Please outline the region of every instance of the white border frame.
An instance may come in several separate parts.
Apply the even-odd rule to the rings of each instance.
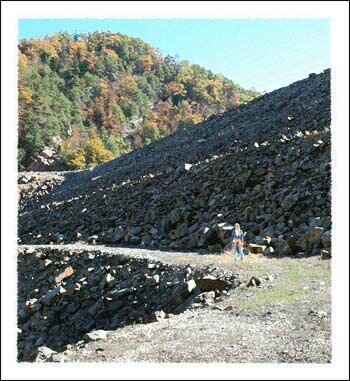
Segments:
[[[348,1],[287,2],[255,1],[177,2],[149,2],[95,1],[90,2],[30,1],[3,1],[1,5],[2,11],[2,119],[1,142],[2,216],[2,270],[1,274],[2,296],[1,304],[3,313],[1,317],[2,379],[181,379],[345,379],[349,378],[349,366],[347,361],[349,353],[349,310],[348,305],[349,287],[349,242],[348,238],[349,218],[349,180],[349,148],[348,144],[349,115],[348,111],[349,93],[349,60],[349,30]],[[332,187],[334,223],[333,227],[334,245],[332,301],[333,305],[333,360],[331,364],[195,364],[122,364],[118,363],[82,364],[20,364],[16,362],[16,265],[16,208],[17,202],[16,171],[17,115],[17,24],[18,18],[47,18],[51,17],[88,18],[308,18],[331,18],[332,82]]]

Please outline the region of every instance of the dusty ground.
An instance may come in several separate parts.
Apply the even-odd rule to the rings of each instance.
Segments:
[[[318,257],[304,258],[268,258],[252,254],[246,257],[244,262],[234,264],[230,255],[199,255],[195,253],[182,253],[151,251],[139,249],[98,247],[104,250],[136,256],[144,256],[170,263],[190,263],[195,266],[214,264],[219,267],[239,273],[241,279],[248,279],[252,276],[257,276],[262,280],[261,287],[248,287],[244,284],[231,292],[230,296],[201,309],[192,308],[179,315],[150,324],[129,326],[108,333],[107,340],[93,341],[88,343],[80,342],[70,347],[65,351],[53,356],[53,361],[85,361],[89,362],[108,361],[118,362],[133,361],[162,362],[303,362],[326,363],[331,361],[331,299],[330,286],[331,262]]]

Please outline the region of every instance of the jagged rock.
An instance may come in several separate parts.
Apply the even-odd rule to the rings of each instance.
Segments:
[[[321,259],[330,259],[332,256],[331,251],[329,250],[322,249],[321,252]]]
[[[225,289],[225,288],[229,288],[231,285],[230,283],[224,280],[215,278],[215,277],[211,275],[208,275],[204,277],[199,279],[196,279],[196,283],[198,287],[201,291],[213,291],[217,290],[221,291]]]
[[[218,289],[235,287],[236,276],[231,273],[225,273],[214,267],[195,269],[188,265],[173,266],[149,260],[145,258],[130,258],[96,249],[87,251],[79,248],[68,250],[48,247],[35,248],[30,254],[20,248],[18,255],[19,278],[18,283],[18,328],[22,331],[19,337],[19,351],[21,359],[32,358],[35,347],[43,345],[54,348],[60,348],[69,343],[78,341],[86,332],[115,329],[126,325],[159,320],[164,318],[184,311],[191,306],[198,294],[204,290],[199,289],[197,282],[202,283],[202,288],[213,288],[214,294],[207,294],[203,300],[203,305],[210,303],[211,295],[219,296]],[[74,273],[61,281],[65,288],[58,284],[53,290],[51,287],[57,277],[66,273],[66,269],[74,266]],[[46,268],[42,269],[43,257],[52,259],[52,264]]]
[[[287,256],[291,254],[292,252],[292,251],[287,241],[281,238],[278,238],[274,243],[275,254],[280,255]]]
[[[89,332],[84,335],[84,341],[88,342],[92,341],[105,340],[107,339],[107,332],[103,330],[96,330]]]
[[[330,248],[331,246],[331,231],[329,230],[323,233],[321,238],[322,244],[324,248]]]
[[[186,282],[188,292],[190,293],[194,290],[195,290],[197,286],[195,281],[193,279]]]
[[[246,286],[249,287],[253,287],[260,286],[261,282],[262,281],[258,278],[254,276],[252,276],[248,282]]]
[[[210,291],[208,292],[204,292],[200,294],[195,298],[195,302],[198,303],[210,303],[214,301],[216,294],[215,296],[215,291]]]
[[[28,312],[35,312],[39,311],[42,306],[38,301],[36,298],[31,298],[33,299],[29,299],[25,304],[25,307]]]
[[[53,303],[57,297],[58,297],[66,292],[66,290],[61,286],[56,286],[53,290],[49,290],[44,296],[42,300],[44,304],[49,305]]]
[[[27,171],[36,171],[40,172],[43,171],[54,170],[62,167],[62,159],[58,153],[58,151],[53,147],[45,147],[41,153],[36,157],[35,161],[28,166]]]
[[[270,246],[268,246],[263,252],[263,254],[269,256],[269,255],[273,255],[274,253],[274,249]]]
[[[248,247],[249,252],[255,254],[263,254],[266,248],[266,246],[265,245],[261,245],[250,243]]]
[[[51,357],[55,354],[57,353],[57,352],[45,346],[42,346],[37,349],[37,355],[34,361],[35,362],[45,362],[50,361]]]
[[[318,248],[320,246],[322,234],[323,234],[324,230],[322,227],[315,227],[310,230],[309,230],[301,236],[297,242],[297,245],[303,250],[307,252],[311,252],[314,248]]]
[[[55,282],[57,283],[59,283],[63,280],[71,276],[73,273],[74,272],[72,267],[70,266],[69,266],[62,272],[59,275],[55,277]]]

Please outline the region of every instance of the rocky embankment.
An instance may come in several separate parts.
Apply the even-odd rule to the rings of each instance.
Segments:
[[[81,245],[19,246],[18,255],[18,361],[53,362],[105,362],[109,361],[186,362],[331,362],[331,344],[330,261],[314,256],[307,258],[271,258],[260,255],[249,255],[243,263],[233,264],[231,256],[188,253],[153,250]]]
[[[52,192],[24,205],[19,214],[19,243],[38,244],[84,242],[130,245],[181,250],[219,251],[227,245],[233,222],[239,221],[247,234],[246,238],[254,250],[277,255],[307,255],[321,254],[330,257],[331,238],[330,71],[326,71],[260,97],[239,108],[211,118],[192,128],[177,132],[166,138],[91,170],[75,173],[55,187]]]
[[[129,254],[124,251],[116,252],[100,249],[36,247],[19,247],[18,257],[18,359],[24,361],[34,361],[38,353],[38,348],[45,347],[55,351],[60,351],[84,338],[88,339],[97,335],[96,331],[114,330],[130,324],[153,322],[169,318],[189,308],[201,308],[220,297],[225,297],[230,289],[237,287],[240,283],[238,276],[229,271],[220,270],[212,266],[198,266],[191,264],[172,264],[152,258],[151,252],[141,255]]]
[[[18,175],[18,196],[19,198],[18,203],[19,213],[26,208],[35,205],[39,204],[41,197],[47,195],[54,190],[55,186],[61,183],[65,178],[64,173],[46,172],[20,172]]]

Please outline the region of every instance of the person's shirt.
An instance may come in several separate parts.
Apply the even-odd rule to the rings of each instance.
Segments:
[[[233,235],[231,235],[233,239],[239,239],[243,241],[244,235],[242,230],[239,230],[233,229],[232,234]]]

